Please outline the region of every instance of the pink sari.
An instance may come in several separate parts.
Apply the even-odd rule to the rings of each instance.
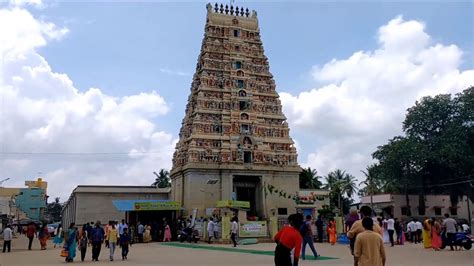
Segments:
[[[437,250],[440,249],[442,242],[441,238],[439,234],[439,230],[436,229],[438,228],[432,227],[434,228],[430,231],[432,232],[431,239],[431,244],[432,248]]]

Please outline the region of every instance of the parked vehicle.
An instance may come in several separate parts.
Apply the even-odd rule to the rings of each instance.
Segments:
[[[472,247],[472,236],[466,233],[462,232],[459,232],[455,233],[454,238],[453,245],[457,246],[462,247],[467,250],[470,250]],[[443,249],[447,246],[450,246],[447,242],[447,238],[445,229],[443,229],[441,233],[441,237],[442,241],[441,249]]]
[[[200,239],[199,234],[200,233],[196,230],[193,230],[193,228],[187,227],[182,230],[181,231],[178,236],[179,241],[182,242],[187,241],[191,243],[191,242],[198,243],[196,242]]]

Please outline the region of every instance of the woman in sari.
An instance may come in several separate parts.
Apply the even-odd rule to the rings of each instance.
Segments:
[[[144,238],[144,242],[147,243],[151,241],[151,226],[149,225],[148,224],[145,228]]]
[[[329,242],[333,245],[335,244],[337,239],[336,228],[336,224],[335,220],[331,218],[330,222],[329,223],[328,228]]]
[[[423,224],[423,227],[422,232],[424,248],[431,248],[431,224],[430,219],[426,219]]]
[[[441,231],[441,227],[439,223],[433,219],[431,222],[431,245],[434,250],[439,251],[441,246],[442,242],[440,235]]]
[[[49,237],[49,233],[48,228],[46,224],[43,224],[39,232],[38,237],[40,243],[41,249],[42,250],[46,250],[47,245],[47,241]]]
[[[75,222],[71,223],[67,232],[67,240],[65,243],[65,248],[68,252],[68,256],[65,258],[66,262],[73,262],[74,258],[76,255],[78,236],[77,230],[75,227]]]

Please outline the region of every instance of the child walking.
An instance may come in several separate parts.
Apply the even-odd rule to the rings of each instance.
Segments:
[[[127,260],[127,256],[129,251],[129,244],[131,247],[131,241],[130,237],[128,233],[128,228],[124,228],[123,233],[124,234],[120,235],[120,245],[122,249],[122,260]]]
[[[171,230],[168,224],[166,223],[165,222],[164,238],[163,242],[170,242],[171,240]]]
[[[81,237],[79,243],[79,247],[81,254],[81,261],[84,262],[85,257],[87,249],[88,243],[87,231],[84,230],[84,227],[83,230],[81,234]]]

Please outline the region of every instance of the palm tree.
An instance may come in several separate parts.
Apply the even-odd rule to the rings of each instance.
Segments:
[[[372,164],[374,165],[367,166],[366,171],[361,170],[361,172],[365,175],[366,179],[366,180],[361,182],[360,185],[364,184],[367,191],[366,191],[370,197],[370,201],[371,209],[374,210],[373,203],[373,195],[378,192],[379,192],[379,188],[376,182],[377,177],[375,171],[376,173],[376,164]]]
[[[330,190],[331,196],[333,197],[337,197],[337,206],[342,212],[342,203],[343,199],[342,198],[344,194],[347,198],[351,198],[355,193],[357,191],[356,178],[342,170],[336,169],[328,174],[325,178],[326,182],[323,188]]]
[[[311,169],[311,167],[309,167],[303,169],[299,176],[299,184],[300,188],[307,189],[320,189],[322,185],[322,184],[319,180],[320,176],[317,175],[317,170],[315,169]]]
[[[152,186],[156,186],[158,188],[162,188],[171,187],[170,176],[169,178],[169,173],[167,170],[163,169],[161,169],[158,174],[155,172],[152,173],[156,176],[156,177],[155,181],[152,184]]]

